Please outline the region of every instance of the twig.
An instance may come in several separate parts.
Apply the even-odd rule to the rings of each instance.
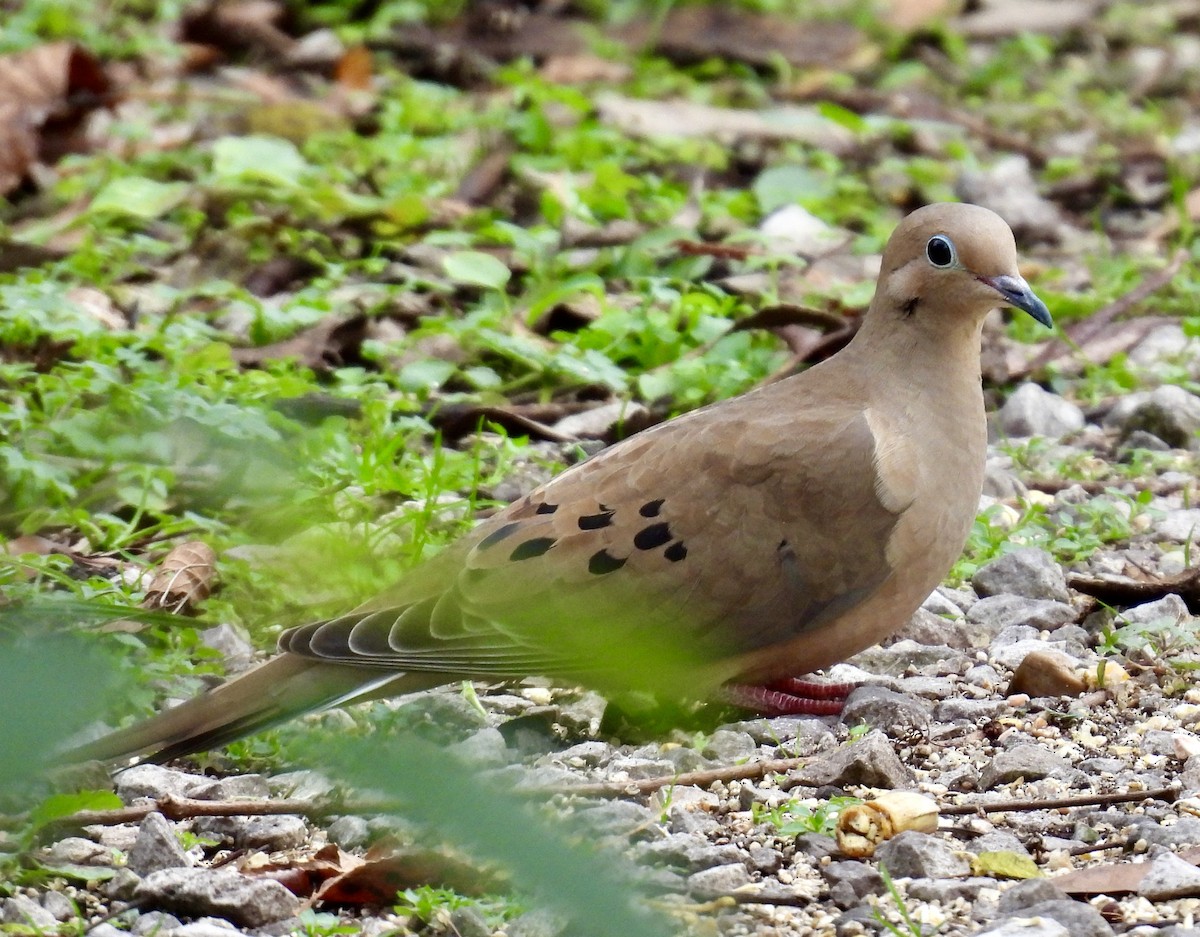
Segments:
[[[54,820],[52,826],[79,827],[93,825],[115,825],[140,821],[151,813],[159,813],[168,819],[178,820],[209,816],[244,816],[299,815],[317,817],[335,814],[371,814],[393,812],[403,808],[398,802],[345,802],[334,800],[288,799],[271,800],[261,799],[249,799],[213,801],[165,795],[152,802],[108,810],[84,810]]]
[[[761,778],[768,774],[785,773],[809,762],[812,758],[790,758],[748,763],[729,767],[697,771],[625,782],[606,782],[582,784],[570,784],[536,789],[537,793],[570,794],[582,796],[614,797],[630,794],[642,794],[651,793],[665,787],[678,786],[692,786],[704,788],[716,782]]]
[[[946,816],[980,813],[1010,812],[1067,808],[1086,806],[1101,806],[1150,800],[1174,801],[1180,795],[1177,788],[1161,788],[1144,791],[1132,791],[1103,794],[1094,794],[1043,800],[1015,800],[973,803],[939,806],[939,812]]]
[[[1053,495],[1073,487],[1078,487],[1091,495],[1105,494],[1109,489],[1119,488],[1126,484],[1132,484],[1140,491],[1147,491],[1156,496],[1163,496],[1179,492],[1195,484],[1194,479],[1161,481],[1157,479],[1149,481],[1128,477],[1122,478],[1085,480],[1062,478],[1022,479],[1027,488]]]

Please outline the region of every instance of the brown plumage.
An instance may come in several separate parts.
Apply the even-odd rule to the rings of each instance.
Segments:
[[[1049,326],[1049,313],[1018,273],[1013,235],[1001,218],[980,207],[941,203],[916,211],[899,225],[886,247],[875,297],[854,340],[838,354],[803,373],[647,430],[562,474],[484,522],[465,537],[412,572],[389,594],[341,618],[294,629],[282,635],[278,657],[200,697],[88,746],[78,754],[112,761],[137,755],[160,759],[209,748],[304,711],[367,697],[396,694],[462,678],[500,679],[539,674],[609,690],[634,686],[704,697],[726,682],[766,682],[827,666],[883,638],[903,625],[949,569],[963,547],[980,496],[986,445],[979,362],[981,327],[989,309],[1013,304]]]

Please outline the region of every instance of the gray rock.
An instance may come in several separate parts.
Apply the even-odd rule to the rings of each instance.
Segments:
[[[930,667],[951,666],[957,669],[957,664],[965,659],[961,651],[946,645],[925,645],[909,639],[900,639],[885,647],[875,646],[859,653],[850,662],[874,675],[897,675]],[[957,627],[959,623],[950,623],[951,627]]]
[[[1103,757],[1095,757],[1083,760],[1078,766],[1080,770],[1092,775],[1111,774],[1116,775],[1121,773],[1128,767],[1122,759]]]
[[[753,870],[767,875],[771,875],[778,871],[783,862],[783,855],[777,850],[758,843],[750,843],[746,850],[748,862]]]
[[[967,614],[968,622],[981,626],[985,633],[996,637],[1006,628],[1013,626],[1027,626],[1037,630],[1053,630],[1065,624],[1074,622],[1077,616],[1073,607],[1067,603],[1046,599],[1034,599],[1008,593],[990,595],[975,603]]]
[[[974,699],[952,696],[937,704],[935,708],[935,720],[940,723],[949,723],[963,721],[974,723],[994,719],[1009,708],[1004,699]]]
[[[352,850],[365,846],[370,837],[370,830],[367,820],[363,817],[352,815],[340,816],[328,825],[327,834],[330,841],[346,850]]]
[[[816,833],[801,833],[795,837],[794,843],[797,854],[807,856],[819,862],[827,857],[832,857],[840,855],[840,850],[834,838],[830,836]]]
[[[855,688],[846,700],[841,713],[840,721],[847,725],[865,724],[875,729],[886,731],[898,726],[923,728],[928,727],[931,707],[922,700],[878,686],[867,685]]]
[[[672,833],[661,839],[644,844],[639,847],[640,856],[652,862],[665,863],[690,872],[698,871],[737,862],[743,857],[741,851],[733,845],[713,845],[703,836],[691,834]]]
[[[200,775],[190,774],[152,764],[140,764],[120,772],[115,777],[116,794],[128,805],[138,798],[160,799],[165,796],[191,797],[196,790],[212,785],[211,779]]]
[[[1137,818],[1133,824],[1136,839],[1145,841],[1148,845],[1167,847],[1178,847],[1193,846],[1200,842],[1200,819],[1184,816],[1169,825],[1161,824],[1152,819],[1144,817]]]
[[[499,765],[507,763],[510,759],[507,743],[503,734],[497,728],[487,727],[474,733],[463,740],[449,747],[450,752],[463,759],[477,765]]]
[[[1181,544],[1197,541],[1200,536],[1200,509],[1194,508],[1169,510],[1155,525],[1155,534],[1158,539]]]
[[[874,730],[862,739],[811,761],[800,770],[801,782],[816,786],[827,785],[844,786],[858,784],[888,790],[909,786],[912,782],[912,775],[899,759],[887,737],[878,730]]]
[[[279,796],[307,800],[316,800],[326,798],[338,792],[336,786],[325,776],[313,770],[300,770],[274,775],[267,780],[271,792]]]
[[[149,911],[139,915],[134,921],[129,931],[138,937],[160,937],[172,932],[181,926],[181,922],[173,915],[158,911]]]
[[[860,904],[869,895],[882,894],[884,890],[883,879],[877,870],[867,863],[856,861],[839,861],[820,867],[820,871],[830,890],[830,898],[837,907],[844,910]]]
[[[1122,461],[1129,461],[1128,456],[1132,450],[1144,450],[1161,452],[1168,451],[1172,448],[1168,443],[1151,433],[1139,429],[1131,432],[1125,436],[1119,452]]]
[[[1069,604],[1070,598],[1063,569],[1046,551],[1035,547],[1027,547],[1004,554],[981,567],[972,578],[972,586],[981,597],[1006,594]]]
[[[754,739],[746,732],[718,728],[709,738],[702,753],[705,757],[722,764],[732,764],[745,759],[756,753],[758,746]]]
[[[136,889],[142,878],[128,868],[118,868],[113,875],[104,884],[101,890],[106,897],[113,900],[124,901],[132,900]]]
[[[508,937],[557,937],[565,931],[568,922],[560,916],[544,909],[537,909],[520,916],[508,922],[504,929]]]
[[[589,740],[574,745],[552,756],[555,761],[571,767],[596,767],[605,764],[613,757],[614,748],[607,743],[599,741]]]
[[[48,846],[39,853],[39,861],[46,866],[57,867],[77,865],[82,866],[113,866],[116,858],[114,849],[81,837],[72,836],[64,838]]]
[[[696,809],[671,809],[669,832],[697,835],[706,837],[717,832],[722,829],[721,823],[717,818],[702,810]]]
[[[922,604],[921,609],[939,618],[947,620],[960,620],[964,615],[964,607],[957,602],[946,593],[954,591],[940,588],[930,594]],[[971,596],[966,608],[975,601],[975,597]]]
[[[1175,385],[1163,385],[1151,391],[1132,393],[1120,399],[1104,418],[1104,426],[1119,428],[1123,437],[1139,430],[1152,434],[1175,448],[1195,449],[1197,445],[1196,433],[1200,428],[1200,398]]]
[[[1000,921],[984,930],[975,932],[975,937],[1073,937],[1063,925],[1052,919],[1046,918],[1031,918],[1021,917]]]
[[[835,737],[829,725],[820,718],[797,716],[778,716],[753,719],[727,724],[725,728],[747,733],[758,745],[778,745],[794,741],[798,743],[806,750],[815,750],[835,743]]]
[[[998,671],[989,664],[977,664],[969,669],[963,676],[963,680],[967,683],[990,692],[995,691],[1003,681]]]
[[[41,896],[41,905],[59,921],[65,921],[75,918],[79,912],[78,906],[71,898],[59,891],[49,890]]]
[[[106,921],[90,927],[87,931],[88,937],[127,937],[127,932]]]
[[[876,857],[893,878],[952,878],[965,877],[970,874],[971,866],[968,858],[936,836],[909,830],[902,833],[877,848]]]
[[[255,661],[255,648],[239,630],[229,623],[222,623],[202,631],[199,635],[201,642],[208,647],[214,649],[221,655],[226,672],[232,675],[249,668]]]
[[[152,812],[145,817],[139,826],[137,837],[127,859],[127,867],[141,876],[163,869],[187,867],[192,864],[176,835],[172,824],[159,812]]]
[[[630,801],[616,800],[587,807],[578,813],[579,820],[588,827],[604,833],[615,833],[625,836],[636,834],[644,838],[658,830],[658,815],[643,805]]]
[[[1134,625],[1156,625],[1165,624],[1173,626],[1184,625],[1191,622],[1192,617],[1183,599],[1178,594],[1170,594],[1160,599],[1128,608],[1118,615],[1119,623]]]
[[[994,830],[969,840],[965,845],[970,852],[977,855],[987,852],[1007,852],[1028,858],[1032,858],[1025,845],[1015,834],[1001,830]]]
[[[177,926],[164,935],[147,934],[147,937],[239,937],[243,933],[225,922],[209,919],[204,919]]]
[[[687,882],[688,891],[698,897],[714,897],[729,894],[741,887],[750,884],[752,880],[750,874],[742,862],[734,862],[702,870],[690,875]]]
[[[270,879],[246,877],[229,868],[207,869],[190,868],[164,870],[152,873],[140,882],[134,892],[135,899],[148,905],[191,916],[213,915],[226,918],[241,926],[256,927],[295,915],[300,909],[300,900],[280,883]]]
[[[308,826],[301,817],[294,815],[255,816],[202,817],[195,822],[196,830],[222,839],[241,849],[258,849],[270,852],[296,848],[307,842],[309,835]]]
[[[1074,937],[1113,937],[1113,929],[1096,908],[1082,902],[1065,897],[1041,902],[1027,907],[1021,912],[1022,916],[1044,918],[1056,921],[1064,927]]]
[[[5,899],[0,906],[0,923],[26,926],[42,932],[58,931],[58,921],[53,913],[40,905],[33,899],[23,895],[18,895]]]
[[[267,799],[271,793],[271,786],[261,774],[229,775],[228,776],[196,787],[190,795],[196,799],[218,801],[236,799]]]
[[[1065,893],[1046,878],[1034,878],[1017,882],[1004,890],[999,900],[998,911],[1004,915],[1014,915],[1036,905],[1051,901],[1068,900]]]
[[[1044,389],[1038,384],[1027,382],[1018,387],[999,410],[997,422],[1002,433],[1009,437],[1025,438],[1038,436],[1056,439],[1083,428],[1085,421],[1083,411],[1074,403]]]
[[[997,881],[991,878],[975,876],[962,879],[940,879],[920,878],[911,880],[904,890],[909,899],[944,903],[959,899],[970,902],[976,900],[984,888],[997,888]]]
[[[481,912],[476,907],[464,906],[449,911],[449,933],[459,937],[491,937],[493,930],[487,923]]]
[[[983,770],[979,780],[980,789],[987,790],[1022,779],[1026,781],[1049,777],[1065,780],[1081,776],[1066,760],[1038,744],[1022,743],[1011,749],[998,752]]]

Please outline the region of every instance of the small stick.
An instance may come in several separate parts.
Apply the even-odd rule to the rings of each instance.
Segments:
[[[1013,800],[939,806],[939,813],[946,816],[979,813],[1010,812],[1066,808],[1085,806],[1099,806],[1135,802],[1148,799],[1172,802],[1179,796],[1179,790],[1175,788],[1162,788],[1146,791],[1131,791],[1102,794],[1094,794],[1043,800]]]

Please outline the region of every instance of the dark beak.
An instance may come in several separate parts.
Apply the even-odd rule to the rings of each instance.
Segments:
[[[1018,275],[1001,275],[993,277],[977,277],[980,281],[995,289],[1001,296],[1006,304],[1024,311],[1041,324],[1049,328],[1053,328],[1053,321],[1046,305],[1032,290],[1027,282]]]

